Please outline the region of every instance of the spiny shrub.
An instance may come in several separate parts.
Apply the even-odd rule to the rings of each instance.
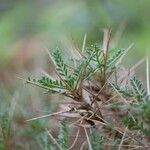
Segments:
[[[43,88],[46,92],[54,94],[57,93],[61,94],[70,99],[70,103],[64,105],[69,107],[65,112],[73,118],[73,117],[77,120],[72,124],[79,128],[83,128],[89,130],[90,127],[92,131],[91,135],[84,134],[87,139],[86,145],[87,145],[94,150],[99,150],[105,147],[112,148],[114,147],[118,149],[125,148],[129,149],[133,148],[150,149],[149,139],[150,137],[150,96],[140,80],[139,80],[124,68],[122,62],[123,57],[129,49],[111,49],[109,46],[109,34],[104,37],[103,45],[95,44],[87,48],[82,52],[78,52],[81,56],[75,59],[75,58],[65,61],[62,54],[62,50],[58,48],[54,49],[52,53],[50,51],[50,56],[55,66],[55,71],[59,79],[54,79],[51,77],[44,76],[39,79],[28,78],[26,82]],[[62,149],[68,149],[68,133],[66,130],[66,125],[62,124],[61,132],[58,140]],[[76,141],[75,141],[73,146],[75,145]]]

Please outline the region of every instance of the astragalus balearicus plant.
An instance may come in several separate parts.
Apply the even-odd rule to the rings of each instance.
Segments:
[[[79,148],[84,149],[84,147],[88,147],[88,149],[98,150],[103,149],[119,149],[117,150],[126,149],[150,149],[150,97],[149,93],[148,58],[146,67],[147,73],[147,89],[145,89],[141,81],[137,79],[134,73],[134,69],[138,66],[138,64],[127,70],[124,67],[122,63],[122,59],[131,47],[124,49],[111,49],[110,42],[110,35],[109,31],[105,31],[103,44],[95,44],[86,48],[84,44],[82,51],[78,50],[74,53],[78,52],[79,58],[69,57],[63,55],[63,51],[61,49],[57,48],[50,52],[49,53],[51,59],[55,66],[55,71],[58,78],[54,79],[49,75],[36,80],[29,77],[26,83],[32,84],[43,88],[48,93],[65,95],[63,96],[68,98],[64,106],[65,110],[57,112],[52,114],[48,114],[27,120],[27,121],[31,121],[57,115],[64,116],[68,120],[68,127],[75,126],[79,129],[75,136],[74,142],[64,148],[54,139],[55,145],[58,149],[72,149],[77,144],[77,140],[80,133],[80,129],[84,129],[85,141]],[[46,130],[52,139],[52,135]],[[61,100],[60,103],[62,105]]]

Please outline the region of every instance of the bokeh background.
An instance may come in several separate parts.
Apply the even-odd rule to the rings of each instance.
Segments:
[[[125,66],[130,67],[150,53],[150,1],[148,0],[101,0],[21,0],[0,0],[0,115],[3,116],[9,112],[11,112],[11,134],[9,138],[9,143],[14,149],[18,148],[23,149],[36,149],[37,145],[42,147],[38,138],[41,134],[45,126],[50,126],[50,121],[46,119],[34,122],[28,124],[24,123],[24,120],[31,117],[40,115],[55,110],[55,104],[49,99],[58,99],[55,97],[44,95],[42,91],[38,89],[24,84],[18,77],[37,76],[41,74],[42,70],[46,70],[50,74],[52,66],[49,61],[45,49],[51,49],[59,45],[61,45],[69,51],[69,49],[77,48],[81,49],[84,35],[87,34],[87,46],[96,42],[102,42],[103,32],[102,33],[103,28],[112,28],[112,36],[114,40],[114,47],[122,48],[127,48],[130,44],[134,43],[134,46],[125,58],[124,62]],[[145,78],[145,65],[144,62],[136,71],[143,81]]]

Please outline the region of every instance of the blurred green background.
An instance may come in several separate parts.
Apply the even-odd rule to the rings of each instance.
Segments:
[[[136,53],[138,55],[144,55],[144,52],[149,49],[150,22],[149,11],[150,4],[149,0],[134,0],[130,1],[128,0],[124,1],[116,0],[96,0],[92,1],[88,0],[75,0],[77,1],[69,0],[5,0],[1,0],[0,3],[0,60],[2,64],[5,61],[10,59],[19,48],[18,44],[22,45],[24,41],[28,40],[30,44],[31,43],[30,39],[35,40],[33,44],[40,43],[46,47],[48,47],[52,44],[62,41],[63,38],[73,38],[76,44],[81,48],[81,43],[83,39],[84,34],[87,33],[89,43],[97,42],[101,40],[102,34],[102,29],[107,27],[111,27],[114,34],[120,27],[123,33],[121,39],[120,37],[119,46],[123,46],[127,47],[130,43],[135,43]],[[27,41],[25,45],[29,43]]]
[[[0,104],[1,102],[0,113],[2,114],[13,109],[13,117],[12,121],[13,123],[12,132],[15,136],[14,141],[10,140],[14,148],[19,147],[26,149],[29,149],[38,146],[34,143],[38,142],[33,137],[41,131],[39,128],[43,127],[43,121],[39,123],[31,124],[31,131],[22,122],[22,120],[40,114],[39,110],[46,111],[52,111],[50,99],[49,97],[44,95],[37,89],[30,87],[23,86],[22,82],[16,76],[20,76],[26,77],[32,75],[32,76],[40,74],[40,68],[46,69],[48,73],[51,73],[51,67],[47,60],[47,55],[45,51],[46,48],[51,49],[60,44],[67,48],[68,50],[73,47],[81,48],[85,32],[87,35],[87,46],[96,42],[102,42],[103,33],[102,28],[112,28],[112,35],[114,42],[114,47],[119,47],[127,48],[130,44],[134,43],[134,47],[130,51],[125,60],[126,65],[131,66],[150,53],[150,0],[144,0],[90,0],[0,0]],[[143,80],[145,77],[145,67],[141,67],[138,71]],[[15,102],[15,107],[11,105]],[[18,128],[22,131],[17,132]],[[35,128],[38,131],[35,133]]]

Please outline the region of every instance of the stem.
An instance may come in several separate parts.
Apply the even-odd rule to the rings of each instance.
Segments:
[[[105,83],[106,79],[106,72],[107,66],[108,52],[110,40],[111,34],[111,30],[110,29],[108,30],[104,29],[104,33],[103,44],[103,51],[104,63],[104,67],[102,81],[102,87]]]

